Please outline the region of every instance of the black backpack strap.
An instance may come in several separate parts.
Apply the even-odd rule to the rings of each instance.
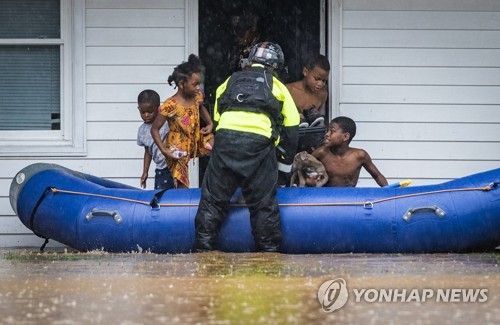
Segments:
[[[38,209],[40,205],[45,198],[48,193],[52,191],[52,187],[47,187],[43,193],[38,200],[31,214],[29,225],[29,227],[33,232],[35,235],[41,238],[45,239],[45,240],[44,244],[40,247],[40,251],[43,252],[43,251],[49,240],[50,239],[46,237],[38,234],[34,229],[34,220]]]

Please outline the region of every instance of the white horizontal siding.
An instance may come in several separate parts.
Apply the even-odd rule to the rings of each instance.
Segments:
[[[33,233],[29,234],[8,234],[0,235],[0,247],[5,248],[29,248],[30,250],[34,248],[40,248],[44,243],[44,239],[37,237]],[[64,245],[55,241],[50,240],[46,247],[47,248],[56,248],[65,247]]]
[[[500,142],[498,140],[500,129],[497,124],[474,124],[442,123],[438,122],[432,123],[408,123],[380,122],[376,123],[366,122],[357,123],[358,129],[355,138],[357,140],[404,141],[411,141],[460,142],[465,142],[467,141],[475,143],[486,142],[491,142],[492,149]]]
[[[142,157],[144,153],[144,148],[137,145],[135,139],[129,141],[121,140],[109,140],[89,141],[88,145],[88,149],[89,155],[97,159],[105,159],[111,156],[117,159],[130,159],[130,157]],[[142,169],[139,172],[142,173]]]
[[[500,48],[500,31],[456,30],[354,30],[344,30],[343,35],[344,46],[348,47],[371,48],[375,47],[390,48],[444,48],[465,49],[469,48],[480,49]]]
[[[149,46],[147,51],[142,47],[114,47],[105,46],[101,47],[87,47],[86,52],[87,66],[95,65],[102,66],[111,66],[118,65],[123,66],[132,65],[136,66],[153,65],[176,65],[185,60],[184,55],[185,49],[183,46],[171,47]]]
[[[115,65],[113,66],[106,65],[102,66],[87,66],[87,84],[108,84],[121,82],[122,83],[138,83],[146,85],[151,84],[161,84],[163,88],[168,88],[164,85],[169,75],[172,73],[175,66],[167,65],[153,65],[141,66]]]
[[[384,10],[374,11],[351,11],[345,10],[343,17],[343,26],[347,29],[391,29],[434,30],[500,30],[500,12],[445,12],[419,11],[415,10],[407,11],[388,11]]]
[[[9,196],[10,186],[12,179],[8,178],[0,178],[0,197],[7,197]]]
[[[488,12],[495,11],[500,11],[500,2],[496,0],[413,0],[349,0],[343,2],[343,8],[345,11],[352,10],[359,10],[364,11],[368,10],[381,11],[379,10],[388,11],[414,10],[421,11],[484,11]]]
[[[86,8],[91,9],[97,8],[100,9],[140,9],[138,10],[147,9],[177,9],[185,7],[185,0],[143,0],[139,1],[135,0],[86,0]]]
[[[432,85],[436,86],[441,85],[466,86],[500,86],[500,68],[468,68],[424,67],[346,67],[343,70],[343,80],[345,85],[367,84],[380,85]],[[500,65],[500,58],[497,63]],[[500,57],[500,50],[498,54]]]
[[[134,9],[86,9],[86,18],[87,28],[94,28],[98,27],[105,28],[111,28],[116,27],[121,29],[124,25],[128,28],[160,28],[177,27],[182,28],[184,25],[184,8],[176,9],[147,9],[138,8]],[[144,17],[149,17],[145,21]]]
[[[380,104],[366,103],[356,104],[352,103],[343,105],[345,109],[355,121],[364,122],[429,122],[433,123],[443,121],[450,123],[500,123],[500,105],[470,105],[462,104],[458,105],[448,104],[439,105],[415,104]]]
[[[437,182],[500,167],[500,1],[486,0],[473,1],[459,0],[343,0],[342,7],[340,94],[340,114],[352,117],[357,123],[358,129],[352,145],[368,150],[378,167],[390,182],[407,178],[415,178],[414,185]],[[360,185],[377,186],[364,170],[361,175]]]
[[[123,103],[114,103],[88,103],[87,108],[87,120],[99,122],[100,121],[139,121],[137,115],[138,115],[137,102]]]
[[[87,126],[88,136],[88,140],[104,140],[127,141],[131,141],[137,139],[137,130],[142,122],[136,121],[138,122],[88,122]]]
[[[125,84],[87,84],[87,99],[88,103],[135,103],[137,108],[137,96],[143,89],[150,88],[155,90],[159,93],[161,98],[166,98],[175,94],[175,90],[167,84]],[[138,121],[141,121],[139,113],[137,111],[137,117]]]
[[[392,84],[394,85],[347,85],[343,86],[343,92],[341,98],[342,103],[392,103],[425,104],[476,104],[495,105],[500,103],[500,86],[441,86],[429,85],[409,86]]]
[[[475,68],[497,68],[500,64],[500,49],[462,49],[404,48],[343,48],[344,67],[354,67],[358,66],[367,67],[434,67]]]
[[[130,28],[87,28],[86,33],[86,41],[88,46],[103,46],[144,47],[155,47],[161,44],[164,44],[170,46],[184,46],[185,44],[183,28]]]
[[[447,142],[441,141],[437,142],[433,141],[410,141],[384,140],[358,140],[352,142],[352,146],[362,148],[366,150],[373,157],[380,160],[385,159],[394,159],[394,152],[398,152],[397,160],[434,160],[438,159],[443,161],[452,160],[474,161],[481,160],[496,163],[500,160],[500,143],[474,142],[467,142],[453,141]]]
[[[2,223],[2,227],[0,230],[0,235],[11,234],[27,234],[32,233],[29,229],[22,224],[17,216],[15,216],[13,210],[12,212],[12,216],[1,217],[0,222]],[[3,204],[2,200],[1,199],[0,202],[0,208]]]
[[[110,178],[124,178],[133,177],[142,171],[142,156],[138,157],[131,157],[127,159],[120,159],[108,158],[106,159],[90,158],[84,160],[75,158],[61,159],[50,159],[42,160],[34,158],[25,160],[14,164],[5,164],[4,168],[0,169],[0,177],[3,178],[12,179],[18,171],[27,166],[32,164],[41,162],[60,165],[77,171],[94,175],[99,177]]]
[[[440,159],[432,160],[415,160],[387,159],[383,160],[379,159],[374,159],[374,163],[385,176],[392,179],[426,179],[431,181],[427,184],[439,183],[443,180],[453,179],[497,168],[499,168],[498,161],[484,160],[475,161],[472,156],[470,160],[444,160]],[[367,175],[364,170],[362,175]],[[354,142],[352,146],[357,146]]]

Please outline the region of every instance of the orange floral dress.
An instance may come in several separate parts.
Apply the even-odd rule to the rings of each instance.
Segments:
[[[203,102],[203,95],[201,92],[196,95],[194,104],[189,107],[184,107],[177,103],[173,97],[168,98],[159,108],[159,113],[166,117],[170,129],[164,145],[168,148],[174,147],[187,152],[189,154],[177,160],[172,158],[166,157],[166,163],[174,178],[181,182],[187,187],[189,187],[188,162],[192,158],[209,155],[209,151],[203,146],[212,136],[211,134],[203,135],[200,130],[200,114],[199,109]]]

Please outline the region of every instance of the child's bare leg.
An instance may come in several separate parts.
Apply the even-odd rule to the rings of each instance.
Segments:
[[[175,188],[180,189],[187,188],[187,186],[183,183],[177,179],[174,178],[174,182]]]

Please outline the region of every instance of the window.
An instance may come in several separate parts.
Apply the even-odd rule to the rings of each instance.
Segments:
[[[83,0],[0,0],[0,156],[60,156],[85,154],[84,124],[85,120],[83,90],[83,27],[84,11]]]

